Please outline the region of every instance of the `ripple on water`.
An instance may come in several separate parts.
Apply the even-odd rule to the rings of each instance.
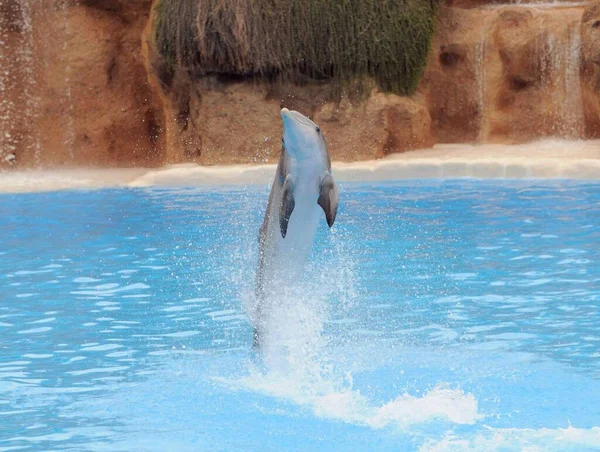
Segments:
[[[53,329],[51,328],[53,327],[39,327],[41,328],[36,328],[24,330],[17,331],[18,334],[39,334],[47,332]]]
[[[46,273],[50,273],[54,270],[50,269],[44,269],[42,270],[24,270],[16,271],[13,275],[20,276],[27,276]]]
[[[210,299],[208,298],[202,297],[198,297],[196,298],[192,298],[183,300],[183,303],[201,303],[210,301]]]
[[[88,358],[84,356],[75,356],[66,361],[64,364],[67,365],[80,361],[86,360]]]
[[[186,311],[192,309],[192,306],[171,306],[160,310],[163,312],[175,312]]]
[[[130,368],[129,366],[113,366],[111,367],[95,368],[91,368],[82,370],[74,371],[67,371],[66,373],[70,375],[78,376],[101,373],[109,373],[122,371],[126,370]]]
[[[186,338],[198,335],[201,333],[198,331],[181,331],[179,332],[162,334],[161,336],[163,337],[178,338]]]
[[[85,290],[79,290],[71,291],[71,294],[76,295],[88,295],[104,297],[107,296],[113,296],[118,293],[137,290],[143,290],[151,287],[143,283],[135,283],[121,287],[118,283],[107,283],[92,287],[86,287]]]
[[[81,351],[83,352],[87,352],[91,351],[96,352],[100,352],[113,350],[121,348],[123,348],[123,345],[117,344],[104,344],[102,345],[97,345],[89,346],[83,345]]]
[[[48,323],[56,321],[56,317],[48,317],[50,318],[46,318],[33,321],[27,322],[27,324],[39,324]]]

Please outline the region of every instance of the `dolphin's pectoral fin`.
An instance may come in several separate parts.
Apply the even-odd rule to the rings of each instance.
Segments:
[[[324,210],[328,226],[331,227],[334,223],[336,217],[338,206],[338,189],[332,176],[327,170],[322,179],[320,187],[320,192],[318,200],[318,204]]]
[[[282,188],[282,192],[281,203],[279,213],[279,221],[281,234],[284,239],[287,233],[288,225],[290,218],[295,206],[295,202],[293,192],[294,184],[292,178],[288,174]]]

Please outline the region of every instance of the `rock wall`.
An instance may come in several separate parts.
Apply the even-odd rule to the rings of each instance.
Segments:
[[[281,145],[280,107],[298,109],[314,118],[324,131],[333,159],[349,161],[382,157],[391,153],[427,147],[437,143],[485,142],[520,143],[551,136],[571,138],[600,138],[600,3],[563,2],[551,8],[486,0],[448,0],[441,8],[426,71],[416,94],[408,98],[373,91],[364,96],[353,93],[336,98],[327,83],[295,85],[216,77],[193,80],[183,71],[164,76],[164,63],[153,47],[153,8],[149,0],[0,0],[0,168],[47,166],[146,166],[189,161],[212,164],[276,161]]]
[[[277,161],[281,148],[281,122],[278,111],[284,107],[301,111],[314,119],[320,126],[327,140],[329,152],[334,160],[349,161],[380,158],[390,153],[430,146],[434,144],[431,134],[431,120],[422,96],[417,95],[411,98],[374,92],[365,99],[344,97],[340,100],[331,100],[332,87],[327,85],[317,86],[272,85],[259,82],[221,80],[217,77],[210,77],[195,83],[175,83],[173,88],[161,91],[166,120],[167,152],[166,161],[170,163],[193,161],[203,164],[260,163]]]
[[[447,6],[451,6],[463,8],[478,8],[508,6],[537,6],[535,5],[544,6],[552,6],[552,3],[556,4],[560,3],[561,4],[581,4],[583,0],[446,0],[445,3]]]
[[[538,8],[531,4],[478,8],[445,7],[442,11],[427,70],[422,86],[431,116],[436,142],[522,143],[545,137],[584,138],[593,136],[585,126],[588,116],[584,112],[582,90],[582,41],[590,40],[580,30],[585,7],[564,5],[551,8]],[[598,91],[591,90],[587,99],[593,105],[599,104]]]
[[[585,121],[584,125],[585,129],[584,134],[585,138],[600,138],[600,28],[600,2],[591,5],[585,10],[582,16],[581,27],[582,50],[581,54],[582,60],[581,91],[582,89],[583,108]]]
[[[549,137],[574,138],[596,138],[600,133],[600,76],[594,59],[600,60],[600,3],[563,2],[549,7],[541,2],[504,2],[489,0],[449,0],[441,7],[427,67],[417,93],[410,98],[380,93],[375,90],[365,99],[343,97],[340,102],[333,100],[328,86],[268,86],[252,81],[237,81],[213,79],[192,82],[182,74],[176,74],[170,86],[155,82],[162,94],[167,119],[168,149],[169,161],[178,162],[192,159],[205,164],[274,161],[279,151],[280,127],[278,112],[281,107],[297,108],[313,117],[323,128],[333,158],[337,160],[356,160],[378,158],[392,153],[431,146],[436,143],[522,143]],[[159,79],[162,72],[160,58],[152,49],[152,37],[149,33],[145,39],[148,44],[151,78]]]
[[[62,165],[67,166],[108,166],[157,165],[164,159],[163,114],[157,97],[149,88],[141,51],[141,33],[148,20],[151,2],[146,0],[88,0],[84,1],[48,0],[2,0],[0,11],[0,35],[4,45],[0,51],[0,65],[4,74],[0,76],[0,97],[5,114],[0,129],[0,158],[16,160],[17,167]]]

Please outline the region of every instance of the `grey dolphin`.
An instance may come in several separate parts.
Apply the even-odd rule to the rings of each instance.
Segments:
[[[281,153],[262,226],[259,232],[259,259],[256,277],[256,303],[253,315],[254,331],[253,345],[259,346],[262,331],[265,327],[264,312],[266,303],[274,301],[281,284],[290,283],[301,271],[312,246],[322,208],[329,228],[334,224],[338,207],[338,190],[331,173],[331,162],[323,135],[319,127],[312,121],[300,113],[283,108],[281,112],[284,128]]]

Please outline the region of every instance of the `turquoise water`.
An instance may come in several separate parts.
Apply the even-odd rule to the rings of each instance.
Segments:
[[[405,184],[342,184],[340,213],[332,232],[322,222],[305,280],[281,290],[281,307],[271,316],[278,333],[260,356],[251,350],[251,330],[245,312],[252,299],[258,231],[268,194],[268,187],[75,191],[0,196],[0,451],[9,450],[194,450],[600,450],[600,184],[566,182],[413,181]]]

